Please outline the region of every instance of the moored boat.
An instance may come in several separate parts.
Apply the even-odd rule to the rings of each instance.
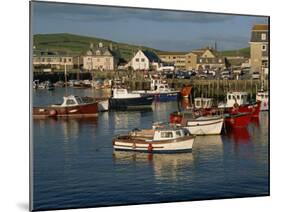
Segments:
[[[153,97],[150,95],[142,95],[138,93],[131,93],[126,90],[128,89],[120,88],[114,88],[112,91],[112,97],[109,99],[110,109],[129,109],[144,108],[151,107],[153,101]]]
[[[83,100],[83,98],[77,96],[71,95],[63,97],[63,103],[61,104],[55,104],[50,106],[40,107],[33,107],[33,117],[35,118],[56,117],[66,116],[73,117],[86,117],[97,116],[98,114],[98,103],[96,102],[87,102]]]
[[[151,83],[151,89],[149,90],[143,90],[133,91],[132,93],[140,94],[146,96],[144,95],[149,95],[153,96],[155,101],[174,101],[178,100],[180,92],[169,87],[168,83],[164,81],[158,80],[152,80]]]
[[[226,114],[233,113],[233,111],[243,113],[251,113],[252,117],[257,117],[259,116],[261,103],[260,101],[252,102],[254,103],[249,103],[247,99],[248,99],[248,93],[246,92],[228,92],[227,95],[227,100],[225,103],[219,104],[218,108],[224,109],[224,111]]]
[[[144,129],[141,130],[137,129],[132,131],[126,135],[119,135],[113,139],[113,146],[115,150],[132,151],[138,151],[152,153],[171,153],[191,151],[195,137],[190,135],[188,131],[181,128],[173,128],[170,127],[166,128]]]
[[[196,116],[196,115],[193,111],[189,110],[182,112],[175,112],[170,114],[170,122],[171,124],[175,124],[185,128],[189,130],[189,132],[193,135],[214,135],[221,134],[222,128],[224,122],[224,118],[223,117],[219,115],[209,116]]]

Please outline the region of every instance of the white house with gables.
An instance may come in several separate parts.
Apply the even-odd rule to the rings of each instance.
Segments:
[[[99,43],[98,47],[96,48],[93,47],[93,44],[91,44],[90,50],[88,50],[86,54],[83,58],[83,68],[87,70],[114,70],[115,66],[116,68],[117,58],[114,57],[113,51],[106,47],[104,47],[102,43]]]
[[[127,65],[127,66],[131,66],[133,69],[134,70],[141,70],[158,69],[159,65],[161,62],[160,58],[153,52],[152,51],[144,50],[138,50],[138,51]]]

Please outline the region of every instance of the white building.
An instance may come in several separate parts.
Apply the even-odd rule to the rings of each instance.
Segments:
[[[159,68],[159,64],[161,61],[157,55],[154,52],[146,50],[139,50],[131,60],[128,64],[127,66],[131,66],[133,69],[134,70],[144,70],[155,69]]]

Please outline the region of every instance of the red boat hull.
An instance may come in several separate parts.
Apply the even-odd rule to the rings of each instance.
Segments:
[[[94,102],[96,103],[92,103],[75,106],[61,107],[57,106],[47,107],[33,107],[33,116],[34,118],[39,117],[37,118],[44,117],[58,117],[62,116],[62,117],[66,116],[73,117],[86,117],[97,116],[98,114],[98,103]]]
[[[225,117],[225,121],[226,127],[235,128],[239,128],[246,127],[250,122],[252,115],[251,113],[241,113],[233,114],[229,113],[227,117]]]
[[[252,104],[239,105],[237,108],[229,108],[225,109],[225,113],[227,114],[229,113],[234,114],[238,112],[241,113],[251,113],[252,115],[252,117],[259,117],[260,109],[261,105],[261,101],[257,101],[256,103]]]

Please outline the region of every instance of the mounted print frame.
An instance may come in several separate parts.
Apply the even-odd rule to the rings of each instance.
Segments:
[[[160,203],[265,196],[270,195],[269,184],[269,165],[270,71],[270,17],[262,15],[233,14],[144,8],[36,1],[30,1],[30,8],[30,211]]]

